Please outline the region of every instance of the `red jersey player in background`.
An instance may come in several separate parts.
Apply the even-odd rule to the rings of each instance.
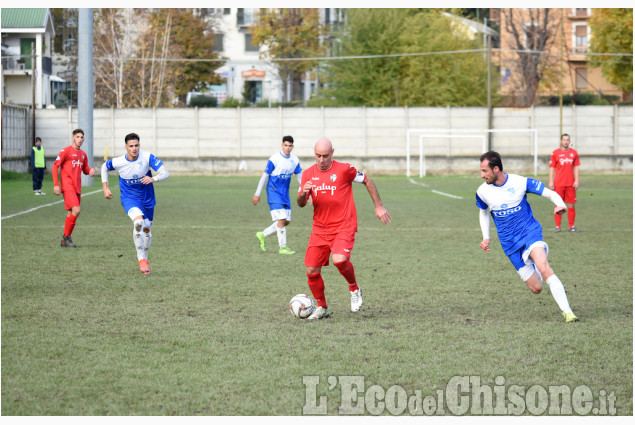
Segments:
[[[331,159],[334,151],[330,139],[320,138],[314,146],[316,163],[302,173],[301,191],[298,195],[297,202],[300,207],[306,206],[310,196],[314,207],[313,225],[305,256],[305,264],[307,268],[308,284],[313,295],[317,302],[317,307],[307,319],[311,320],[329,317],[331,313],[328,309],[324,293],[324,282],[321,276],[321,267],[329,264],[329,255],[332,255],[333,263],[348,283],[351,296],[351,312],[358,312],[362,304],[362,295],[356,280],[354,268],[350,261],[350,255],[353,248],[357,226],[356,210],[353,195],[352,182],[364,184],[374,202],[376,215],[385,225],[391,221],[391,217],[383,205],[376,187],[370,177],[358,171],[350,164],[337,162]]]
[[[81,173],[93,176],[95,175],[95,169],[89,167],[87,154],[81,148],[84,141],[84,132],[80,129],[73,130],[72,144],[60,151],[52,167],[52,175],[54,183],[54,191],[55,195],[63,194],[64,202],[67,213],[61,247],[78,247],[72,242],[71,235],[80,212],[81,184]],[[61,189],[58,180],[58,170],[61,166]]]
[[[561,136],[560,143],[561,147],[553,151],[550,162],[549,188],[558,193],[565,203],[568,209],[567,212],[570,232],[578,232],[578,229],[574,226],[576,210],[575,211],[576,195],[576,190],[579,186],[579,169],[580,161],[577,151],[570,147],[570,136],[566,133]],[[554,214],[556,227],[555,231],[560,233],[561,227],[562,215]],[[554,181],[554,173],[555,175],[555,184]]]

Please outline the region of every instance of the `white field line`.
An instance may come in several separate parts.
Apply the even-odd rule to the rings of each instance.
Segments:
[[[453,195],[443,192],[438,191],[433,189],[431,192],[444,196],[445,196],[457,199],[463,199],[463,198],[459,196]],[[410,182],[414,184],[420,185],[426,187],[430,187],[424,183],[417,182],[415,181],[411,178],[409,178]]]
[[[23,211],[13,214],[7,216],[1,217],[1,220],[9,219],[14,217],[32,212],[42,208],[47,207],[54,205],[59,204],[64,202],[63,199],[52,203],[42,205]],[[98,190],[84,194],[82,194],[82,197],[90,195],[97,193],[102,192],[102,190]]]

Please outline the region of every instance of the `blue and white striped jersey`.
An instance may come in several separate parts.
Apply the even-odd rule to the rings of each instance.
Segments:
[[[133,200],[142,202],[142,204],[148,207],[154,207],[156,203],[153,184],[144,185],[140,180],[145,176],[152,176],[150,169],[157,171],[164,164],[151,153],[140,150],[137,159],[133,161],[128,160],[125,155],[111,159],[106,162],[106,167],[108,171],[116,170],[119,175],[119,184],[122,204],[125,205],[127,200]]]
[[[489,208],[504,252],[509,255],[522,247],[527,236],[536,232],[542,232],[542,226],[534,217],[527,199],[526,193],[542,194],[545,187],[543,183],[537,180],[513,174],[506,174],[507,180],[500,186],[484,183],[476,191],[476,205],[483,210]]]
[[[264,172],[270,175],[267,184],[267,200],[268,204],[280,204],[290,206],[291,204],[289,194],[290,182],[293,174],[300,174],[302,171],[300,164],[299,158],[292,153],[286,158],[281,151],[270,157],[265,168]]]

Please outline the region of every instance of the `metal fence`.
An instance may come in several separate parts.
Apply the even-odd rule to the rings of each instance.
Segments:
[[[3,161],[6,160],[25,159],[30,157],[30,150],[33,144],[31,139],[32,131],[32,126],[31,117],[29,113],[29,108],[21,106],[2,104],[2,126],[1,131],[2,145],[1,156]]]

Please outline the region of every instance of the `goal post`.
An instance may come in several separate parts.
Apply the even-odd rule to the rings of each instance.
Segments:
[[[537,176],[538,158],[538,134],[537,129],[533,128],[529,129],[440,129],[420,129],[412,128],[407,130],[406,163],[406,175],[410,178],[411,170],[411,135],[420,134],[419,143],[419,147],[420,177],[425,176],[425,157],[423,147],[423,139],[428,138],[474,138],[481,137],[485,138],[488,133],[530,133],[533,137],[532,151],[533,159],[534,176]],[[487,151],[487,144],[483,143],[483,153]],[[465,137],[457,137],[461,135],[455,133],[468,133],[461,136]]]

